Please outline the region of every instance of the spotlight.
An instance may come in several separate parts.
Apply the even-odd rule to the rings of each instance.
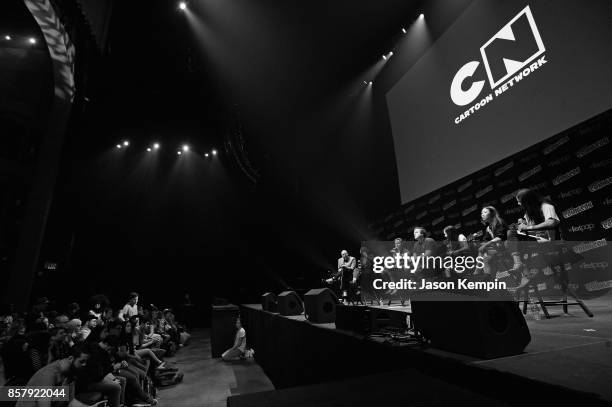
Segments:
[[[37,42],[35,38],[31,37],[32,38],[28,38],[30,39],[28,40],[30,44],[36,44],[36,42]]]
[[[188,7],[187,6],[186,2],[180,2],[179,4],[179,8],[180,10],[184,10]]]
[[[371,81],[369,81],[368,84],[370,86],[372,86],[373,82]]]
[[[12,39],[10,35],[5,35],[5,40],[10,41]]]
[[[183,153],[181,151],[177,151],[177,155],[181,155]]]
[[[387,60],[387,56],[385,55],[383,55],[382,58],[383,60]]]
[[[184,152],[188,152],[189,151],[189,147],[188,145],[184,145],[183,144],[182,149]]]
[[[419,19],[424,19],[424,15],[422,12],[419,16]]]
[[[157,150],[158,149],[160,148],[160,144],[158,143],[154,143],[153,148]]]
[[[129,146],[129,141],[124,141],[123,144],[125,146]]]
[[[153,150],[151,148],[147,148],[147,152],[151,152]]]
[[[389,51],[389,57],[393,56],[394,55],[392,50],[390,53]]]
[[[368,82],[364,80],[363,83],[365,85],[369,84],[368,83]]]
[[[116,147],[117,149],[121,149],[122,148],[121,144],[117,144]]]
[[[212,152],[212,155],[216,156],[217,154],[217,150],[214,149],[210,152]]]
[[[408,31],[404,28],[401,29],[401,30],[403,34],[406,34],[407,32]]]
[[[209,153],[205,153],[205,157],[209,157]]]

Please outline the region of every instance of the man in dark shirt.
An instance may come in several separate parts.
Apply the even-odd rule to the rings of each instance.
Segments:
[[[114,366],[109,352],[112,346],[117,344],[118,340],[113,336],[108,336],[102,339],[100,343],[91,345],[89,349],[90,358],[87,365],[77,376],[77,390],[84,392],[99,392],[108,398],[109,403],[109,407],[120,407],[125,387],[125,379],[113,375],[114,370],[118,366]]]
[[[436,250],[436,243],[434,239],[427,237],[427,231],[424,227],[416,226],[413,231],[414,235],[415,241],[413,248],[412,255],[416,257],[423,256],[424,259],[420,261],[415,269],[416,273],[420,272],[424,270],[423,266],[427,258],[434,255]]]
[[[69,355],[61,359],[55,361],[38,370],[28,381],[27,386],[42,386],[46,387],[55,386],[65,386],[69,384],[76,373],[86,367],[90,356],[87,351],[77,347],[73,347]],[[36,401],[25,401],[19,400],[15,407],[51,407],[52,401],[48,399],[43,399]],[[69,407],[87,407],[88,405],[82,403],[73,398],[68,404]]]

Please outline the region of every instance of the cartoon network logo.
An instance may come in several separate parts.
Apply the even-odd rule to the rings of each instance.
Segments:
[[[526,6],[479,49],[490,87],[492,91],[475,104],[455,118],[454,123],[458,124],[493,100],[494,95],[498,97],[547,62],[542,54],[545,52],[545,47],[529,6]],[[468,79],[474,76],[480,65],[481,61],[470,61],[463,65],[456,73],[451,83],[450,90],[451,101],[458,106],[466,106],[475,101],[483,91],[485,84],[485,80],[477,80],[468,85]]]

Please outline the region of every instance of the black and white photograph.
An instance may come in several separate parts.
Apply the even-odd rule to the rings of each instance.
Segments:
[[[612,0],[1,0],[0,5],[0,407],[138,407],[579,406],[612,406]]]

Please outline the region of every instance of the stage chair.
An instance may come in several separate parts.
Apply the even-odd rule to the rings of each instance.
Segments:
[[[560,260],[558,264],[542,264],[538,256],[547,256],[536,246],[527,252],[525,265],[528,270],[535,268],[537,271],[535,275],[531,277],[529,282],[516,290],[515,294],[518,303],[523,303],[522,310],[523,314],[526,315],[529,301],[529,291],[533,290],[545,316],[547,319],[551,318],[549,313],[547,307],[552,306],[562,306],[564,314],[568,314],[568,307],[576,305],[580,306],[587,316],[593,317],[594,315],[583,301],[579,299],[575,292],[569,285],[569,273],[565,266],[568,262],[572,263],[577,262],[580,256],[574,255],[570,260],[568,252],[564,252],[564,243],[560,241],[550,243],[555,245],[552,258],[556,257]],[[561,287],[562,296],[561,300],[553,301],[545,301],[542,297],[537,286],[538,284],[538,277],[543,275],[543,270],[548,267],[553,271],[554,279]],[[574,302],[568,302],[568,294],[573,298]],[[563,260],[564,256],[568,257],[568,261]],[[540,243],[535,242],[531,245],[539,245]],[[523,299],[520,298],[522,294]]]

